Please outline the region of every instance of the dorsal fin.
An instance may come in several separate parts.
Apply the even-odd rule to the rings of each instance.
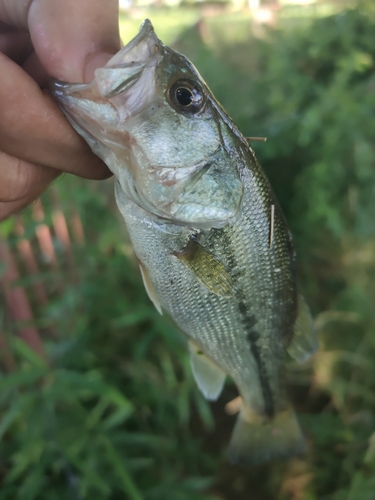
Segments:
[[[300,363],[304,362],[317,351],[319,346],[313,320],[311,314],[303,296],[299,295],[298,300],[298,313],[294,328],[294,336],[291,343],[287,349],[290,356]]]

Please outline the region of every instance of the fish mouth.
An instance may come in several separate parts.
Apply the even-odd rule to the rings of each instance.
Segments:
[[[139,34],[109,60],[104,67],[96,69],[94,79],[89,83],[70,83],[54,80],[50,82],[50,91],[74,129],[88,142],[93,152],[104,160],[107,153],[102,147],[116,147],[117,141],[122,133],[126,132],[126,126],[127,120],[147,106],[154,97],[154,89],[148,82],[153,81],[155,69],[166,49],[162,42],[157,37],[150,21],[146,19],[142,25]]]
[[[59,100],[63,99],[63,98],[72,94],[77,93],[84,91],[89,88],[90,84],[80,83],[70,83],[58,80],[51,80],[49,85],[51,93]]]
[[[144,69],[149,65],[154,66],[161,55],[165,46],[155,34],[153,26],[148,18],[142,24],[139,33],[125,46],[107,62],[106,66],[95,69],[95,78],[89,83],[68,83],[56,80],[52,80],[50,84],[51,93],[61,102],[65,98],[70,97],[92,99],[109,99],[129,88],[139,79]]]

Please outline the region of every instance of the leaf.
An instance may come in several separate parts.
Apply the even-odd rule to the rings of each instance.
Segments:
[[[143,496],[133,480],[130,475],[128,471],[124,465],[124,461],[122,459],[118,454],[113,446],[109,440],[103,436],[102,441],[106,449],[107,453],[107,457],[114,467],[118,475],[121,480],[122,486],[122,490],[127,496],[130,500],[143,500]]]
[[[120,425],[124,423],[130,415],[131,414],[133,410],[131,405],[127,405],[114,412],[108,417],[107,417],[103,423],[103,429],[108,430],[112,428]]]
[[[30,403],[33,399],[32,395],[27,396],[23,395],[17,400],[15,402],[8,410],[8,411],[3,414],[0,424],[0,440],[2,439],[5,433],[9,428],[18,418],[22,417],[25,409]]]
[[[22,369],[11,374],[3,375],[0,379],[0,394],[3,396],[6,391],[12,390],[24,386],[28,387],[32,385],[40,379],[47,375],[50,371],[46,368],[35,368],[31,369]]]
[[[9,237],[13,230],[14,224],[14,219],[13,217],[9,217],[0,223],[0,236],[6,239],[7,238]]]
[[[204,426],[207,431],[212,431],[215,426],[215,422],[211,410],[210,406],[206,400],[202,396],[198,391],[194,391],[194,400],[199,414]]]
[[[96,488],[104,495],[109,495],[111,491],[111,488],[107,481],[103,480],[98,474],[96,470],[92,470],[90,467],[89,461],[76,457],[75,455],[71,453],[68,447],[64,447],[65,454],[72,465],[76,468],[79,473],[80,477],[78,478],[79,488],[80,491],[88,489]]]
[[[45,476],[43,468],[37,464],[26,476],[23,481],[21,486],[18,492],[17,498],[24,500],[36,500],[40,499],[45,486],[48,479]]]
[[[11,343],[14,350],[20,357],[29,362],[32,366],[40,368],[46,368],[47,364],[45,360],[40,356],[28,345],[22,340],[18,337],[13,337]]]

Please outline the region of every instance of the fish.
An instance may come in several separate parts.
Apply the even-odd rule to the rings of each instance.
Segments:
[[[257,465],[274,458],[289,457],[303,452],[306,446],[304,437],[287,394],[285,380],[285,359],[287,354],[302,363],[317,350],[318,343],[309,309],[297,288],[292,239],[280,206],[251,146],[220,105],[194,65],[184,56],[162,43],[149,20],[145,20],[138,34],[102,67],[96,70],[94,79],[87,84],[53,81],[51,88],[52,94],[75,129],[114,174],[117,205],[124,219],[149,297],[160,313],[166,312],[188,338],[192,373],[203,396],[210,401],[218,400],[228,374],[234,382],[241,397],[241,407],[230,441],[228,454],[232,463]]]

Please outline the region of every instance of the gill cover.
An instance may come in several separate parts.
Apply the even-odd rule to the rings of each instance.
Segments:
[[[240,176],[243,163],[231,133],[227,133],[229,121],[196,69],[185,57],[166,46],[158,39],[150,21],[146,20],[137,36],[122,49],[102,68],[96,70],[94,80],[88,84],[53,83],[52,91],[73,126],[89,144],[95,154],[102,158],[114,174],[124,194],[147,212],[179,224],[208,229],[212,227],[220,228],[235,220],[240,213],[243,188]]]

